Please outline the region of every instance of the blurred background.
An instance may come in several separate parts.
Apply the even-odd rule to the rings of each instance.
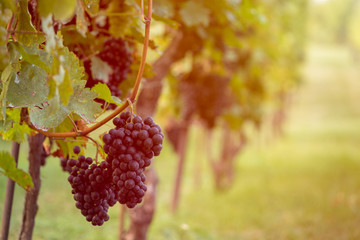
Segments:
[[[178,33],[190,37],[181,44],[192,46],[183,56],[173,56],[170,72],[164,78],[163,87],[155,113],[155,120],[160,123],[165,133],[163,152],[152,164],[158,176],[156,211],[148,233],[148,239],[212,239],[246,240],[281,239],[332,239],[341,240],[360,239],[360,25],[360,4],[358,0],[290,0],[227,1],[229,5],[217,7],[214,0],[200,6],[196,1],[180,9],[173,7],[171,13],[168,0],[154,0],[154,11],[157,17],[153,22],[151,37],[160,47],[149,52],[149,63],[156,63],[176,39]],[[109,209],[110,220],[101,227],[92,227],[76,209],[65,172],[61,169],[59,159],[50,157],[42,169],[42,186],[33,239],[118,239],[120,206]],[[16,239],[20,228],[25,191],[16,185],[10,239]],[[175,30],[164,25],[164,18],[171,25],[176,14],[191,16],[182,28]],[[27,145],[22,143],[19,167],[27,170]],[[6,182],[5,176],[0,176],[0,211],[2,213]],[[221,19],[228,13],[221,10],[226,9],[237,20],[225,29]],[[9,143],[0,142],[0,149],[10,150]],[[125,230],[131,223],[126,213]],[[89,148],[87,152],[91,156],[96,150]],[[210,36],[212,41],[202,41]]]

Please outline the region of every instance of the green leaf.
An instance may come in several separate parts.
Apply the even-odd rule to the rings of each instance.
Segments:
[[[0,171],[0,172],[14,181],[26,190],[29,191],[32,186],[33,188],[33,183],[31,178],[29,174],[28,174],[22,170],[17,168],[16,167],[15,159],[10,155],[10,153],[4,151],[0,151],[0,168],[4,170],[4,172]]]
[[[84,88],[85,82],[84,80],[82,85],[77,85],[74,89],[74,93],[71,98],[69,106],[71,110],[79,115],[87,122],[94,122],[96,118],[95,119],[96,114],[102,112],[101,105],[101,104],[94,101],[93,100],[97,97],[97,93],[94,92],[87,88]]]
[[[47,97],[49,92],[46,79],[48,74],[42,69],[32,64],[25,62],[21,63],[21,69],[19,73],[12,74],[14,75],[9,83],[7,95],[7,99],[13,106],[18,107],[31,107],[42,104],[47,101]]]
[[[31,122],[33,123],[35,127],[46,130],[50,128],[58,126],[71,112],[73,112],[81,116],[85,121],[90,122],[95,121],[95,115],[101,112],[100,104],[93,101],[97,96],[97,94],[89,89],[84,87],[85,81],[80,82],[74,88],[74,94],[69,98],[69,103],[66,107],[58,101],[60,100],[56,96],[48,101],[47,103],[42,109],[34,107],[30,109],[29,113]]]
[[[14,69],[12,65],[10,64],[9,63],[2,73],[1,76],[2,90],[0,96],[0,100],[2,112],[1,110],[0,114],[0,120],[5,120],[6,118],[6,98],[10,81],[14,74]]]
[[[31,22],[31,17],[28,11],[28,1],[26,0],[19,0],[20,10],[18,14],[18,21],[16,29],[20,33],[17,33],[17,40],[22,43],[29,46],[29,45],[34,44],[39,44],[45,41],[45,37],[44,36],[40,34],[36,34],[22,33],[23,32],[31,32],[36,33],[37,31],[34,27]],[[51,1],[46,1],[49,2],[53,2]]]
[[[15,141],[19,143],[24,142],[26,139],[26,134],[30,134],[31,130],[26,124],[21,124],[17,122],[13,122],[11,128],[2,134],[3,139],[9,141]]]
[[[54,96],[53,98],[47,101],[46,105],[45,105],[41,108],[34,107],[29,109],[29,113],[30,119],[34,126],[39,129],[46,130],[57,126],[70,114],[71,110],[67,107],[61,106],[59,98],[59,96]]]
[[[67,72],[66,70],[64,76],[62,83],[59,86],[60,98],[61,101],[65,106],[69,104],[69,102],[70,98],[73,93],[73,89],[71,83],[71,81],[68,70]]]
[[[50,0],[52,1],[44,0],[39,0],[38,3],[38,9],[40,16],[45,17],[52,13],[57,20],[64,21],[64,22],[70,19],[74,15],[76,6],[76,0]]]
[[[7,141],[11,141],[22,142],[26,139],[26,134],[30,134],[31,130],[26,124],[20,124],[21,116],[20,117],[21,109],[9,108],[6,112],[7,115],[6,120],[1,120],[0,123],[0,135],[1,133],[3,139]]]
[[[202,5],[196,2],[192,1],[187,1],[182,7],[180,11],[179,11],[183,21],[188,27],[195,26],[201,24],[207,27],[210,21],[210,11]]]
[[[107,85],[102,83],[99,83],[95,85],[91,90],[97,93],[98,93],[97,99],[98,98],[105,100],[106,102],[113,103],[119,105],[121,104],[121,100],[117,98],[112,96],[111,93],[111,92]]]
[[[0,164],[0,168],[1,168],[5,171],[10,171],[17,167],[14,159],[10,154],[10,153],[3,151],[1,151],[0,154],[0,160],[1,158]]]
[[[99,58],[94,56],[94,57],[91,58],[91,73],[93,78],[101,80],[105,82],[108,82],[109,76],[113,71],[111,67],[109,64]]]
[[[9,45],[9,49],[13,48],[21,54],[22,60],[35,65],[43,69],[48,73],[50,72],[51,60],[50,55],[45,51],[38,48],[38,45],[26,46],[21,45],[19,42],[10,42]]]
[[[5,175],[14,181],[20,186],[26,190],[26,191],[30,191],[33,186],[33,184],[31,176],[27,173],[20,169],[19,169],[16,168],[11,171],[7,172],[5,172]]]

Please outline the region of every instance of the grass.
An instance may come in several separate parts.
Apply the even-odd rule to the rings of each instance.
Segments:
[[[237,159],[237,172],[235,184],[229,191],[219,192],[214,190],[212,177],[205,159],[194,153],[198,147],[197,138],[193,136],[190,142],[179,209],[176,214],[170,214],[169,209],[176,164],[176,157],[169,146],[165,145],[163,153],[154,163],[159,175],[157,210],[149,232],[149,239],[190,240],[195,239],[218,240],[289,240],[306,239],[343,240],[360,239],[360,139],[360,90],[359,73],[348,52],[344,48],[335,46],[310,46],[306,63],[304,67],[304,83],[294,97],[284,137],[275,139],[254,138],[251,143]],[[58,159],[49,159],[47,164],[42,170],[42,187],[39,202],[39,210],[33,239],[55,240],[60,239],[117,239],[119,206],[110,209],[110,220],[101,227],[93,227],[86,222],[74,205],[65,173],[61,172]],[[18,187],[16,189],[10,239],[16,239],[20,228],[24,191]],[[194,172],[195,160],[202,168],[200,185],[194,183]],[[6,179],[0,175],[0,213],[2,210]],[[22,149],[20,167],[26,169],[26,149]],[[3,142],[0,148],[8,148]]]

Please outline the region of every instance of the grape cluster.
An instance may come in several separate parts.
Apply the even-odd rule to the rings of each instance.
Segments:
[[[151,164],[151,160],[154,156],[158,156],[162,148],[163,135],[159,126],[153,122],[152,118],[148,117],[144,121],[138,116],[134,116],[132,120],[130,112],[122,112],[119,117],[114,118],[113,122],[116,127],[103,136],[104,146],[104,150],[108,155],[106,161],[113,167],[112,182],[118,189],[118,201],[122,204],[126,204],[129,208],[133,208],[136,204],[141,202],[144,195],[147,189],[144,183],[145,179],[145,175],[143,173],[144,169]]]
[[[105,160],[98,164],[94,163],[92,158],[80,155],[80,146],[74,146],[73,152],[78,155],[77,159],[71,158],[60,158],[63,170],[70,173],[68,180],[71,185],[76,205],[81,211],[82,215],[95,226],[99,226],[109,219],[107,212],[109,208],[118,202],[132,208],[141,202],[147,189],[143,172],[151,163],[152,158],[159,155],[162,148],[163,135],[159,126],[149,117],[143,121],[140,116],[131,116],[130,112],[122,112],[119,117],[114,118],[113,122],[116,127],[103,136],[104,145],[103,148],[108,155]]]
[[[229,93],[230,95],[230,90],[228,86],[229,80],[228,78],[214,73],[203,73],[200,66],[195,68],[181,80],[180,90],[184,104],[183,114],[184,120],[190,120],[196,113],[208,128],[213,128],[215,124],[217,117],[221,115],[228,104],[230,100]]]
[[[71,158],[67,160],[67,166],[70,173],[68,180],[71,185],[74,198],[76,202],[76,206],[86,218],[87,221],[91,222],[94,226],[98,225],[99,226],[109,219],[107,212],[110,206],[112,206],[117,202],[115,194],[111,185],[111,169],[106,161],[104,161],[99,165],[93,163],[93,159],[89,157],[85,158],[86,157],[80,154],[76,160]],[[80,153],[80,149],[77,145],[74,149],[74,153]]]
[[[112,95],[117,97],[121,97],[122,92],[118,87],[127,77],[130,70],[130,66],[133,60],[131,51],[128,48],[126,43],[123,39],[110,37],[109,39],[105,41],[102,51],[98,55],[100,59],[104,61],[112,68],[113,72],[109,76],[109,80],[104,84],[107,84],[110,90]],[[90,88],[99,83],[104,83],[102,80],[93,78],[91,72],[91,61],[85,61],[84,64],[85,70],[88,75],[86,86]],[[110,104],[109,109],[113,109],[117,106],[114,104]],[[102,100],[96,100],[101,103],[105,102]]]

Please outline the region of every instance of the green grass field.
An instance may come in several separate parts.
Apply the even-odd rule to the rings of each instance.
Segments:
[[[237,159],[237,173],[235,185],[227,192],[218,192],[214,190],[212,177],[205,159],[194,157],[198,144],[194,138],[190,141],[180,205],[177,214],[171,214],[169,209],[176,164],[176,156],[166,143],[163,153],[154,163],[159,175],[158,199],[156,215],[149,231],[149,240],[205,239],[220,240],[295,240],[299,239],[334,240],[343,240],[360,239],[360,78],[359,63],[352,62],[351,55],[345,48],[333,46],[310,46],[308,50],[307,59],[303,69],[304,82],[294,96],[283,136],[275,139],[260,140],[254,136],[248,147]],[[103,240],[117,239],[119,206],[110,209],[110,220],[101,227],[92,227],[74,206],[66,174],[62,172],[57,159],[49,159],[46,166],[42,170],[42,187],[39,202],[39,210],[33,239],[40,240],[70,239]],[[17,239],[22,217],[24,191],[16,186],[10,239]],[[194,161],[202,161],[201,185],[194,184]],[[0,175],[0,211],[2,214],[6,178]],[[20,168],[26,169],[26,158],[27,152],[26,147],[21,150]],[[8,144],[2,143],[0,148],[9,148]]]

